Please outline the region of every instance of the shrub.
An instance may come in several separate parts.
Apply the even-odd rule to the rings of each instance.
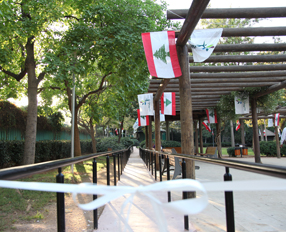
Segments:
[[[133,140],[133,145],[137,147],[138,146],[140,146],[140,142],[136,139],[135,138],[131,138],[132,142]]]
[[[230,157],[235,157],[235,147],[229,147],[228,149],[227,147],[227,152]]]
[[[260,153],[270,157],[277,156],[276,141],[260,141]]]
[[[177,141],[167,141],[163,140],[162,143],[161,142],[163,148],[168,147],[181,147],[181,143]]]

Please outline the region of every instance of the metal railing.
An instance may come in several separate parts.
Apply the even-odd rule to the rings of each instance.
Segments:
[[[107,185],[110,185],[110,163],[109,156],[112,155],[113,159],[113,173],[114,177],[113,182],[115,186],[120,179],[120,175],[121,175],[133,150],[132,145],[127,149],[91,154],[77,157],[45,162],[31,165],[27,165],[16,167],[8,168],[0,170],[0,180],[14,180],[56,169],[58,169],[58,174],[56,177],[56,183],[64,183],[64,176],[62,173],[62,167],[93,159],[93,183],[97,184],[97,163],[96,158],[106,156],[106,179]],[[65,232],[65,214],[64,193],[60,192],[57,192],[57,224],[58,232]],[[94,229],[98,229],[98,224],[97,209],[93,210],[94,225]],[[93,199],[97,199],[97,195],[93,195]]]
[[[186,164],[185,159],[189,159],[194,161],[198,161],[212,164],[217,165],[224,166],[226,171],[224,175],[224,181],[232,181],[232,176],[229,171],[230,168],[233,168],[254,173],[263,174],[269,176],[275,177],[282,178],[286,179],[286,168],[281,166],[264,164],[253,163],[241,161],[235,161],[222,159],[212,158],[204,158],[202,157],[183,154],[178,154],[162,152],[140,148],[140,156],[153,176],[153,173],[157,181],[157,172],[159,172],[159,178],[161,182],[163,173],[161,162],[163,155],[166,163],[167,180],[170,180],[170,173],[169,156],[177,157],[182,159],[182,179],[186,178]],[[226,221],[226,228],[228,232],[234,232],[235,230],[234,206],[233,201],[233,191],[225,191],[225,199]],[[188,216],[184,216],[184,229],[189,230]],[[156,155],[158,155],[159,164],[159,170],[156,170]],[[171,202],[171,194],[172,193],[168,192],[168,201]],[[183,199],[187,199],[187,194],[183,192]]]

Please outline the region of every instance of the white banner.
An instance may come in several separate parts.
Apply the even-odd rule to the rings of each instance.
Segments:
[[[194,62],[202,62],[206,60],[212,53],[217,44],[218,43],[222,33],[223,29],[221,28],[218,28],[214,29],[210,29],[194,30],[190,38],[189,43],[190,43],[193,55]]]
[[[137,118],[133,126],[134,131],[137,131],[138,126],[139,128],[138,122],[138,118]]]
[[[140,113],[141,116],[152,115],[153,115],[153,94],[149,93],[147,94],[142,94],[138,95],[138,101],[139,105]]]
[[[268,127],[273,127],[273,120],[274,119],[270,118],[268,120]]]
[[[235,108],[235,114],[245,114],[249,113],[249,96],[248,94],[246,95],[245,94],[241,95],[235,96],[234,100]]]

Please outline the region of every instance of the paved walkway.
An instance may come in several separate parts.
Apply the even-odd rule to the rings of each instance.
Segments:
[[[140,197],[136,196],[133,201],[134,205],[131,207],[129,219],[130,231],[139,232],[152,232],[159,231],[157,226],[155,213],[154,214],[152,205],[147,201],[145,196]],[[131,186],[148,185],[156,182],[150,174],[142,160],[139,156],[139,151],[136,147],[130,157],[118,184],[120,186]],[[119,219],[120,215],[121,206],[126,198],[125,196],[113,201],[106,205],[102,214],[99,219],[99,227],[98,232],[105,231],[120,231],[119,227],[123,225]],[[164,212],[168,226],[168,230],[174,232],[184,231],[183,226],[183,217],[181,216],[175,215],[169,212]],[[161,194],[157,193],[159,194],[154,194],[159,200],[163,202],[167,202],[167,194]],[[190,223],[191,232],[195,230]]]
[[[286,231],[286,191],[276,192],[264,191],[262,192],[234,192],[234,199],[235,221],[236,231]],[[190,216],[190,231],[208,231],[212,232],[219,231],[226,231],[225,220],[224,192],[209,192],[209,204],[205,210],[199,214]],[[132,206],[129,219],[130,231],[151,232],[159,231],[155,219],[152,208],[143,197],[134,197],[135,206]],[[125,168],[124,172],[118,185],[134,186],[143,185],[147,185],[155,182],[154,178],[149,173],[139,156],[139,151],[135,148]],[[96,231],[120,231],[119,226],[123,224],[119,220],[121,206],[125,199],[123,197],[111,202],[106,206],[99,220],[99,229]],[[224,167],[204,163],[200,162],[196,162],[196,166],[200,166],[200,170],[196,170],[196,179],[202,182],[222,181],[225,171]],[[249,180],[274,179],[276,178],[233,169],[229,169],[232,175],[234,180]],[[170,232],[183,231],[183,217],[165,212],[168,224],[168,229]],[[263,157],[262,162],[266,164],[273,164],[286,166],[286,158],[276,159],[278,158],[267,158]],[[172,192],[172,200],[181,199],[181,192]],[[254,158],[229,158],[232,159],[242,161],[254,162]],[[167,202],[166,194],[156,196],[163,202]],[[165,175],[162,179],[166,179]]]

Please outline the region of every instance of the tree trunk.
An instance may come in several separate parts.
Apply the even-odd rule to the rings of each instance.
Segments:
[[[245,141],[244,130],[245,132],[244,127],[244,122],[241,118],[240,122],[241,136],[241,144],[245,144]]]
[[[74,156],[77,157],[77,156],[81,156],[81,148],[80,143],[79,130],[77,120],[78,114],[78,110],[76,107],[75,112],[75,117],[74,124],[75,122],[74,129]]]
[[[217,150],[218,154],[218,158],[222,158],[222,153],[221,138],[221,129],[220,118],[218,117],[217,121],[218,121],[216,125],[216,130],[217,132],[216,139],[217,148],[218,152]]]
[[[92,120],[91,118],[89,122],[90,134],[92,142],[92,145],[93,153],[97,153],[97,149],[96,148],[97,142],[95,138],[95,134],[94,129],[92,122]]]
[[[254,147],[255,159],[255,163],[261,163],[260,151],[260,147],[258,135],[258,130],[257,115],[257,111],[256,113],[257,107],[257,99],[251,99],[251,107],[252,115],[253,133]]]
[[[264,134],[263,125],[260,125],[260,131],[261,131],[260,135],[261,141],[264,141]]]
[[[27,119],[25,137],[24,151],[23,160],[23,164],[33,164],[35,161],[35,147],[36,143],[37,125],[37,89],[39,81],[36,78],[35,68],[36,68],[34,57],[34,43],[31,43],[29,38],[26,46],[27,56],[27,57],[25,65],[26,65],[28,76],[28,102]]]
[[[230,120],[230,124],[231,134],[231,146],[234,147],[235,147],[234,132],[233,128],[233,124],[232,120]]]

